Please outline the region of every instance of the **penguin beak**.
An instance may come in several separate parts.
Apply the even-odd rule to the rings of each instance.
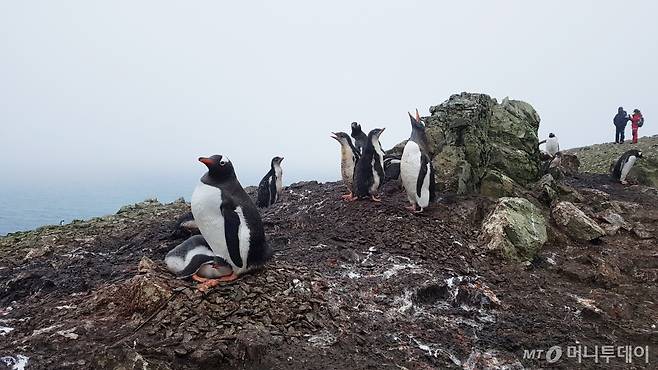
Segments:
[[[339,140],[338,136],[336,135],[337,134],[332,132],[332,136],[331,134],[330,137],[336,140]]]
[[[207,166],[210,166],[214,164],[214,162],[209,158],[203,157],[199,157],[199,161]]]

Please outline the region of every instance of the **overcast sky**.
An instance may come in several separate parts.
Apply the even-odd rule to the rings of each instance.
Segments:
[[[322,3],[311,1],[6,1],[0,2],[0,167],[3,181],[98,178],[116,179],[147,174],[198,177],[204,170],[195,158],[220,152],[231,158],[244,185],[255,183],[267,171],[272,155],[284,156],[285,183],[305,179],[339,179],[339,148],[328,132],[349,129],[349,122],[358,121],[366,128],[387,127],[381,139],[385,149],[408,137],[410,131],[406,112],[417,108],[426,116],[429,108],[462,91],[487,93],[501,101],[505,96],[530,102],[542,116],[540,135],[555,132],[564,148],[613,140],[612,118],[618,106],[641,109],[647,118],[642,134],[658,134],[657,83],[658,30],[656,1],[336,1]]]

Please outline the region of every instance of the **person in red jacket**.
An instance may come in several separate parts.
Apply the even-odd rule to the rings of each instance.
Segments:
[[[632,142],[637,145],[638,139],[638,130],[640,126],[638,124],[642,119],[643,118],[641,113],[639,109],[634,109],[632,117],[631,115],[632,129]]]

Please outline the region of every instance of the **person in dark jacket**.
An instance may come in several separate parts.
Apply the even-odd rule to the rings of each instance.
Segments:
[[[622,144],[624,141],[625,130],[627,123],[630,119],[627,113],[622,107],[618,107],[618,113],[614,116],[613,122],[616,128],[615,141],[618,144]]]

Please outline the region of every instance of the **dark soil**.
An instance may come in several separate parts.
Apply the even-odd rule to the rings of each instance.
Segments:
[[[572,241],[555,229],[538,257],[529,263],[507,261],[483,248],[478,240],[481,224],[495,200],[481,197],[447,197],[418,216],[405,211],[405,196],[390,184],[381,204],[367,201],[346,203],[339,199],[344,187],[337,183],[303,183],[288,187],[282,201],[263,213],[268,239],[277,253],[264,269],[201,295],[191,281],[174,279],[161,264],[165,253],[186,238],[176,221],[190,210],[187,204],[140,203],[112,216],[0,238],[0,326],[15,329],[0,337],[0,356],[29,356],[27,369],[171,368],[318,369],[413,369],[519,367],[595,368],[599,366],[653,368],[658,361],[658,286],[658,213],[656,189],[613,184],[605,176],[582,174],[565,182],[586,196],[579,206],[592,216],[609,205],[641,232],[623,230],[596,243]],[[596,364],[592,358],[568,358],[567,346],[650,346],[649,364],[636,357],[630,366],[623,358],[612,358],[609,364]],[[544,359],[524,359],[524,350],[545,350],[558,345],[564,353],[559,361],[550,364]],[[586,188],[603,191],[598,200]],[[0,369],[13,360],[0,358]]]

